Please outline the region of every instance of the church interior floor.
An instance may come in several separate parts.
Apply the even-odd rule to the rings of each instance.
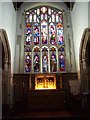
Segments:
[[[85,118],[86,120],[90,120],[90,114],[86,112],[86,114],[84,111],[72,110],[55,110],[57,111],[53,110],[51,110],[45,111],[47,110],[39,111],[41,110],[37,111],[33,110],[34,111],[13,111],[9,113],[8,112],[5,114],[3,114],[2,120],[7,120],[8,119],[12,120],[19,119],[23,120],[24,118],[24,120],[29,119],[31,120],[36,119],[41,119],[39,120],[44,119],[53,119],[57,120],[57,119],[61,120],[66,119],[74,119],[72,118],[76,119],[80,119],[79,120],[82,118]]]

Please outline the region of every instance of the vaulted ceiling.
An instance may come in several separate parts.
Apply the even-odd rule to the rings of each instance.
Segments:
[[[13,3],[15,10],[18,10],[20,7],[24,2],[13,2]],[[68,9],[72,9],[74,5],[75,2],[64,2],[66,5]],[[74,1],[76,0],[72,0]],[[13,1],[14,0],[12,0],[12,1]]]

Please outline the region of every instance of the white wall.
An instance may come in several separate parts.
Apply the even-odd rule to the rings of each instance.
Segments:
[[[79,76],[80,74],[79,59],[79,54],[80,44],[82,36],[84,29],[88,27],[88,2],[76,2],[73,9],[71,13],[72,24],[73,34],[74,45],[75,51],[76,65],[77,70],[78,74],[78,77],[81,77]]]
[[[90,29],[90,0],[88,3],[88,26]]]
[[[0,1],[0,27],[2,23],[2,3]]]
[[[13,74],[13,69],[14,65],[12,64],[14,64],[14,60],[15,48],[16,34],[16,13],[13,6],[12,2],[3,2],[1,3],[0,4],[0,12],[1,10],[0,14],[1,12],[0,18],[0,22],[1,20],[0,25],[0,29],[5,29],[6,30],[9,42],[11,53],[11,71]]]
[[[17,14],[14,9],[12,2],[12,0],[9,0],[9,2],[3,2],[3,0],[0,4],[0,29],[4,29],[6,31],[10,47],[11,55],[11,72],[12,74],[13,75],[14,63],[15,50],[16,36],[16,20]],[[8,98],[6,99],[9,99],[9,105],[11,106],[9,107],[12,107],[13,101],[13,78],[12,80],[13,76],[12,77],[11,75],[11,79],[9,84],[8,85],[8,86],[10,85],[10,87],[9,87],[8,88],[9,93],[8,93]],[[10,93],[10,99],[9,96],[9,95]]]
[[[2,116],[2,69],[0,67],[0,120],[1,120]],[[0,1],[0,27],[2,22],[2,16],[1,18],[2,14],[2,8],[1,10],[2,3]],[[2,57],[1,55],[2,47],[0,43],[0,64],[2,64]]]

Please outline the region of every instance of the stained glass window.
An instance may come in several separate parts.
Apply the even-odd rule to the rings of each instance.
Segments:
[[[25,14],[25,27],[26,25],[25,32],[25,58],[24,63],[25,61],[24,70],[26,72],[32,72],[36,73],[40,72],[43,73],[58,72],[62,72],[66,71],[65,56],[65,41],[64,34],[63,17],[63,11],[58,9],[46,6],[42,6],[40,7],[34,8],[26,11]]]
[[[40,72],[40,49],[37,47],[35,47],[33,53],[34,51],[33,55],[34,54],[33,60],[34,72]]]

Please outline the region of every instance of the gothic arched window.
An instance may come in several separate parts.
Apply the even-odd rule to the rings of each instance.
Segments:
[[[41,7],[39,7],[28,10],[25,13],[25,24],[26,28],[25,43],[25,61],[24,70],[25,72],[38,73],[49,73],[62,72],[66,70],[65,61],[65,44],[63,26],[63,11],[55,8],[43,6]]]

